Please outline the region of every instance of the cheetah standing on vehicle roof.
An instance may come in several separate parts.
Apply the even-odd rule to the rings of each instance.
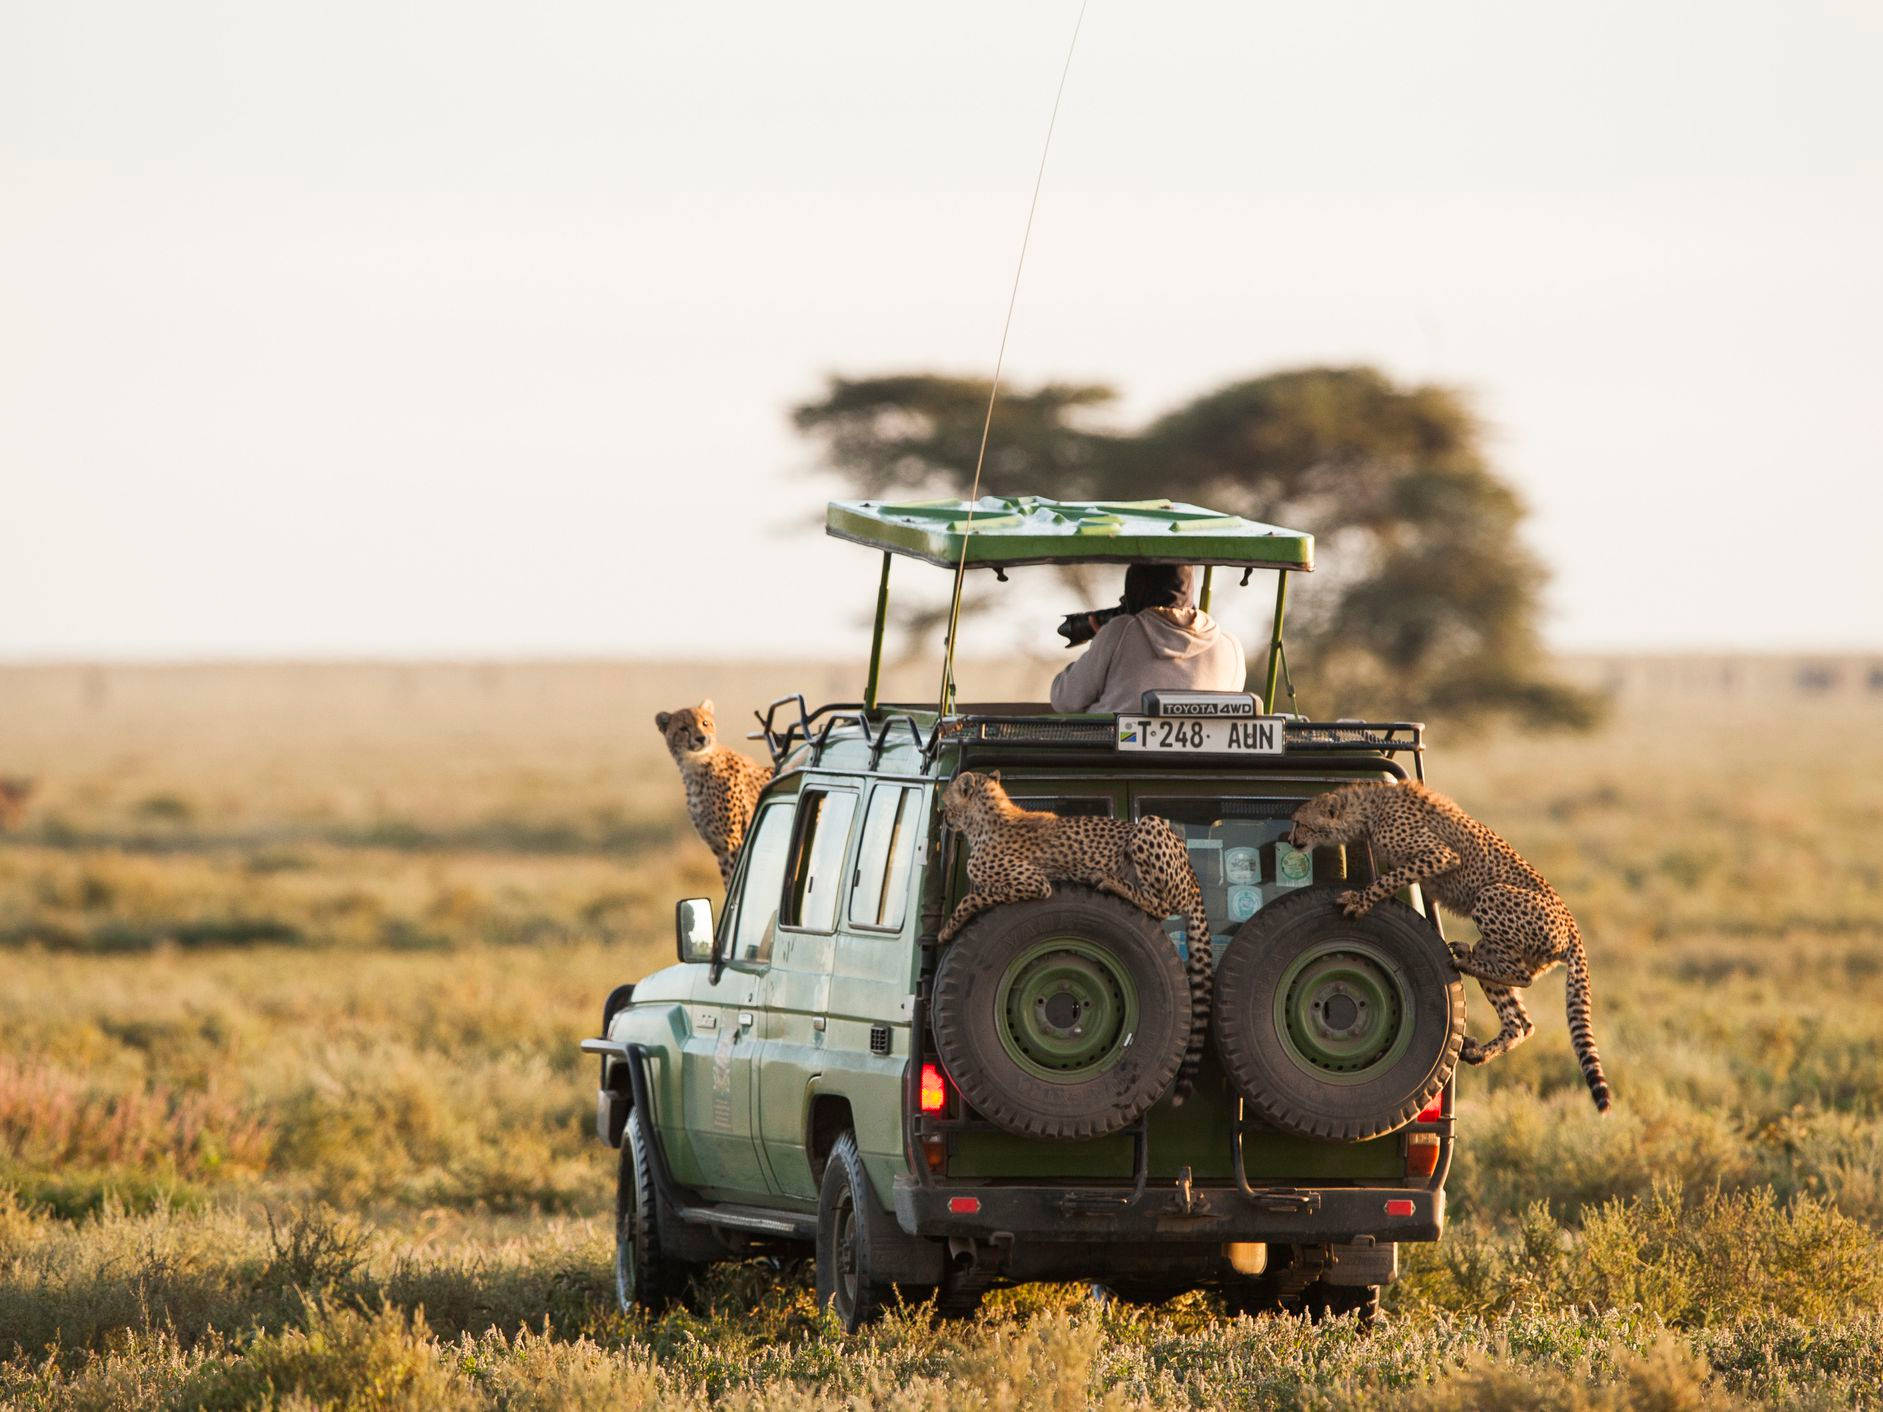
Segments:
[[[717,857],[723,886],[728,886],[745,835],[763,789],[773,776],[773,769],[717,743],[713,701],[709,697],[696,706],[657,714],[656,722],[683,777],[688,812],[695,829]]]
[[[1124,899],[1159,922],[1177,914],[1186,918],[1189,980],[1193,1020],[1191,1046],[1180,1067],[1175,1090],[1178,1103],[1191,1092],[1207,1034],[1214,970],[1209,928],[1200,885],[1191,866],[1183,838],[1167,820],[1149,815],[1130,821],[1099,817],[1063,817],[1047,811],[1026,810],[1013,802],[995,773],[962,772],[949,783],[941,799],[944,818],[969,842],[968,890],[940,931],[938,940],[946,944],[978,913],[1000,904],[1050,897],[1056,882],[1082,884]]]
[[[1551,886],[1505,841],[1443,796],[1417,783],[1358,783],[1314,797],[1295,811],[1290,839],[1298,847],[1345,844],[1364,837],[1370,840],[1379,874],[1364,892],[1343,891],[1338,898],[1349,916],[1359,916],[1410,883],[1421,882],[1444,907],[1471,917],[1481,936],[1475,947],[1451,946],[1457,970],[1476,978],[1501,1019],[1500,1033],[1485,1045],[1466,1038],[1460,1058],[1481,1065],[1526,1039],[1534,1027],[1513,988],[1526,987],[1558,961],[1566,965],[1566,1007],[1572,1043],[1598,1111],[1610,1108],[1610,1090],[1592,1037],[1589,974],[1582,940],[1571,912]]]

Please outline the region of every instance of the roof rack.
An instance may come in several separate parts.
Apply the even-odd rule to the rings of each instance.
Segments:
[[[876,768],[890,743],[904,731],[928,763],[942,741],[984,744],[1109,749],[1116,741],[1116,725],[1112,717],[1075,717],[1033,714],[959,714],[925,721],[908,709],[890,708],[873,712],[856,702],[831,703],[811,710],[802,693],[791,693],[755,714],[760,728],[747,738],[764,741],[776,769],[799,747],[809,747],[807,765],[816,766],[836,733],[853,730],[869,743],[868,769]],[[1423,722],[1381,722],[1345,719],[1325,722],[1284,716],[1284,744],[1289,755],[1359,753],[1411,754],[1416,777],[1423,781]]]
[[[748,733],[748,739],[764,740],[776,769],[800,745],[810,746],[809,764],[816,766],[835,731],[852,726],[870,743],[868,768],[875,769],[894,734],[906,728],[914,745],[928,757],[933,753],[941,723],[937,720],[925,735],[913,713],[899,710],[871,713],[862,703],[831,703],[810,711],[802,693],[793,693],[773,701],[763,712],[755,712],[761,729]],[[796,719],[777,724],[780,708],[796,706]]]

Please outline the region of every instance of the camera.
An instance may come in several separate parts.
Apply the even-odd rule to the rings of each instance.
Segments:
[[[1090,641],[1105,624],[1126,614],[1126,609],[1121,605],[1108,608],[1078,612],[1066,615],[1055,631],[1065,639],[1067,648],[1079,646]]]

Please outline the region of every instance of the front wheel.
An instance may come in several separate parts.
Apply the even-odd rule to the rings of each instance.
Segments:
[[[631,1110],[622,1131],[617,1184],[615,1279],[618,1305],[625,1313],[640,1309],[654,1314],[665,1308],[686,1282],[686,1268],[662,1252],[660,1222],[663,1212],[654,1187],[647,1139],[638,1110]]]

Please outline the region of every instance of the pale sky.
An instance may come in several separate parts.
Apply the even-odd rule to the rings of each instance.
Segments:
[[[832,371],[990,370],[1045,121],[1077,2],[820,5],[60,2],[0,9],[0,657],[860,653],[874,556],[804,529],[826,493],[784,414]],[[1883,3],[1150,5],[1091,0],[1066,94],[1010,343],[1009,375],[1112,381],[1131,420],[1231,379],[1304,363],[1361,361],[1470,388],[1493,428],[1496,462],[1534,507],[1528,538],[1554,568],[1547,633],[1561,647],[1880,647],[1883,624]],[[1039,579],[1015,604],[1041,617],[1078,606]]]

